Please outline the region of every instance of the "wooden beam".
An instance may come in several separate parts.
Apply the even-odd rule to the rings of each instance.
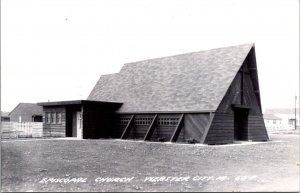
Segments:
[[[245,70],[245,65],[242,65],[241,81],[241,89],[240,87],[241,91],[241,103],[243,106],[244,102],[244,84]]]
[[[129,135],[131,129],[134,123],[134,115],[132,115],[129,121],[122,134],[121,139],[126,139]]]
[[[201,145],[202,144],[204,143],[210,128],[214,118],[215,114],[216,113],[210,113],[209,117],[209,121],[207,125],[205,127],[204,133],[200,141]]]
[[[183,126],[184,120],[183,122],[184,118],[184,114],[182,114],[176,127],[174,131],[170,140],[170,142],[176,142],[181,130]]]
[[[146,141],[150,140],[151,137],[155,129],[157,119],[158,115],[156,113],[152,121],[146,134],[144,138],[145,141],[148,140]]]
[[[249,68],[250,71],[257,71],[257,69],[255,68]]]

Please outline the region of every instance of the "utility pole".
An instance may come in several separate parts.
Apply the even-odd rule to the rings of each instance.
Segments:
[[[297,97],[295,94],[295,131],[297,128]]]

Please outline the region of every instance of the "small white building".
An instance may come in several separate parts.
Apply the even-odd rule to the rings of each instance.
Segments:
[[[284,128],[282,119],[272,114],[264,114],[264,119],[265,125],[268,131],[269,130],[283,130]]]
[[[297,110],[296,115],[296,120],[295,117],[295,109],[292,108],[276,108],[272,109],[266,109],[265,113],[264,114],[264,120],[267,130],[273,130],[271,131],[278,130],[295,130],[295,121],[296,123],[297,129],[299,129],[299,109],[296,109]]]

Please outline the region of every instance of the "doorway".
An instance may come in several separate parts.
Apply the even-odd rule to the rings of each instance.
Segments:
[[[76,128],[77,138],[82,139],[82,112],[76,112]]]
[[[249,109],[239,108],[235,108],[234,111],[234,140],[248,140],[248,119]]]

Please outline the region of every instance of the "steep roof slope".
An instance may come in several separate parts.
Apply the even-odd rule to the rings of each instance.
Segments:
[[[43,108],[34,103],[20,103],[8,114],[10,115],[14,114],[23,115],[42,115],[43,113]]]
[[[150,112],[165,111],[169,112],[174,111],[205,111],[216,110],[239,69],[254,44],[246,44],[242,45],[184,54],[136,62],[125,64],[119,73],[111,75],[101,76],[95,87],[89,95],[88,100],[112,101],[124,103],[118,112]]]

